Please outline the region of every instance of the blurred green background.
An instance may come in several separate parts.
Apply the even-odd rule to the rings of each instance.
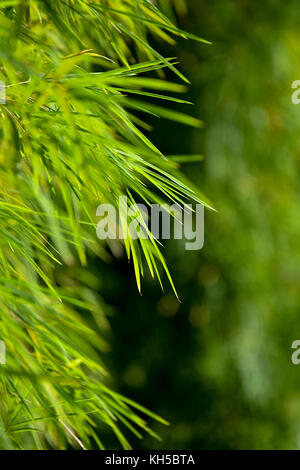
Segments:
[[[166,154],[203,153],[205,160],[187,164],[182,169],[202,191],[211,199],[218,211],[205,213],[205,246],[200,252],[187,252],[180,241],[169,241],[165,253],[181,299],[179,304],[169,288],[163,294],[158,285],[147,279],[143,282],[143,295],[139,296],[131,269],[126,260],[118,260],[98,270],[103,282],[103,297],[112,307],[112,350],[105,361],[115,373],[113,380],[117,389],[163,416],[172,423],[170,427],[154,426],[162,438],[161,442],[148,438],[133,443],[135,448],[155,449],[300,449],[300,368],[291,363],[291,345],[300,335],[300,107],[291,103],[291,83],[300,77],[300,1],[258,0],[223,1],[211,0],[189,0],[187,12],[178,1],[177,22],[182,28],[213,41],[210,46],[184,41],[178,42],[176,54],[180,59],[181,67],[192,83],[188,96],[196,105],[186,110],[204,121],[205,125],[200,131],[154,118],[152,139]],[[174,55],[173,48],[163,53]]]

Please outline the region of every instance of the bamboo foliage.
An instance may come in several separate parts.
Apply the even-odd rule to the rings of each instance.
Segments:
[[[28,448],[105,447],[98,429],[100,423],[110,427],[124,448],[129,448],[126,428],[138,437],[152,432],[148,425],[149,419],[164,420],[108,388],[103,381],[106,372],[101,359],[106,346],[100,330],[107,324],[103,302],[89,281],[87,258],[95,255],[106,261],[107,249],[95,236],[95,214],[97,204],[109,202],[117,206],[118,196],[127,195],[130,201],[138,199],[148,203],[170,201],[195,201],[209,205],[208,201],[180,175],[177,162],[168,158],[148,139],[147,115],[159,116],[192,126],[201,126],[201,121],[168,107],[169,101],[187,103],[177,95],[185,91],[188,80],[179,70],[175,58],[166,58],[151,46],[152,37],[173,44],[176,37],[202,40],[175,27],[154,3],[147,0],[2,0],[0,4],[0,80],[6,85],[6,103],[0,105],[0,309],[0,336],[7,348],[7,364],[1,367],[0,448]],[[145,266],[161,282],[161,266],[172,280],[157,240],[152,237],[146,240],[125,240],[125,250],[133,265],[139,290]],[[164,74],[166,67],[175,74],[174,82],[166,81]],[[68,267],[67,274],[59,278],[59,267]]]

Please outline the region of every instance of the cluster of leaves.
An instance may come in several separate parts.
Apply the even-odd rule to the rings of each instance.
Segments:
[[[164,93],[183,92],[188,81],[176,67],[176,60],[165,58],[150,45],[149,38],[157,37],[174,45],[174,36],[197,39],[175,27],[154,3],[147,0],[2,0],[0,6],[0,80],[6,84],[6,103],[0,106],[0,291],[0,337],[7,346],[7,364],[1,367],[0,448],[54,448],[104,446],[98,431],[99,422],[109,426],[124,447],[130,447],[120,427],[124,426],[141,438],[140,430],[151,433],[145,418],[135,412],[163,421],[157,416],[108,388],[103,381],[105,370],[101,363],[101,353],[107,346],[100,333],[107,325],[101,300],[94,289],[95,282],[87,267],[87,256],[98,256],[106,261],[108,252],[95,236],[95,212],[99,202],[116,204],[120,195],[127,195],[131,203],[136,198],[150,203],[171,200],[181,204],[186,200],[206,203],[203,197],[180,177],[176,161],[163,155],[144,134],[150,129],[142,117],[151,114],[194,126],[201,124],[198,120],[152,102],[155,100],[185,102]],[[157,241],[150,237],[146,240],[127,240],[125,246],[128,257],[132,259],[139,289],[144,262],[160,280],[160,265],[172,281]],[[164,79],[163,69],[167,67],[176,74],[182,83],[171,83]],[[61,277],[57,274],[60,265],[70,267]]]

